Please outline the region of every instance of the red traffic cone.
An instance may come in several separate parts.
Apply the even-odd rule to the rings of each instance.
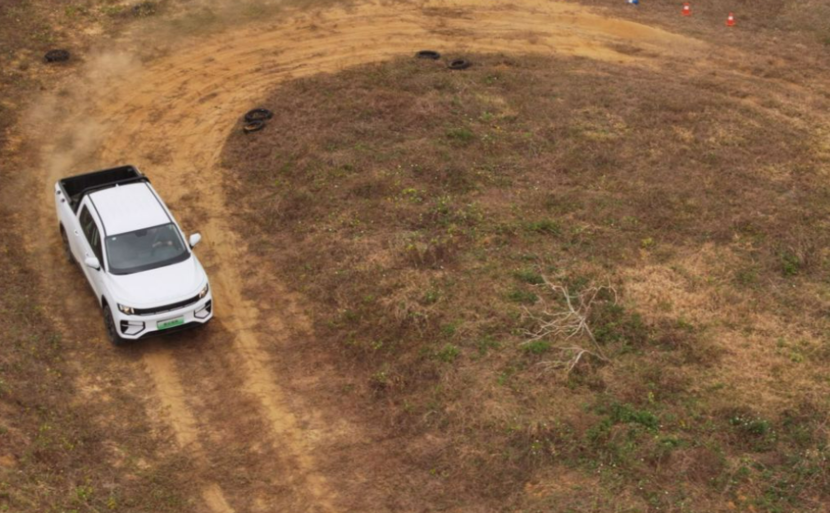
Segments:
[[[685,16],[691,16],[692,12],[691,13],[691,8],[689,3],[685,3],[683,4],[682,15]]]
[[[731,27],[735,26],[735,21],[733,13],[729,13],[726,23],[726,26]]]

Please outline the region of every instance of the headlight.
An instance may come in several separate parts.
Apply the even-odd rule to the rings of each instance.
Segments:
[[[207,283],[199,293],[199,298],[201,299],[205,297],[208,293],[209,289],[209,285]]]
[[[134,313],[134,308],[132,307],[126,306],[119,304],[118,303],[118,308],[121,312],[126,314],[129,315],[133,315]]]

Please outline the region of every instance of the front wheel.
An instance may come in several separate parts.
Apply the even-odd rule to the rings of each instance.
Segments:
[[[110,307],[105,304],[103,310],[104,321],[107,335],[111,343],[116,346],[122,346],[128,341],[120,336],[115,325],[112,313]]]

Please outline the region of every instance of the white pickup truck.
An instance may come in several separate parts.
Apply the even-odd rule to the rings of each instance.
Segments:
[[[101,307],[107,334],[112,343],[117,345],[158,332],[169,332],[206,323],[213,317],[213,303],[207,275],[192,249],[202,239],[198,233],[192,234],[187,242],[180,228],[145,176],[133,166],[124,166],[62,179],[55,186],[55,201],[66,258],[71,262],[79,263]]]

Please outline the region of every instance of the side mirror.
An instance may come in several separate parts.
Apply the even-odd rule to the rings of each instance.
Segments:
[[[201,235],[198,233],[193,233],[189,238],[189,244],[191,249],[195,247],[201,240]]]
[[[101,266],[99,260],[95,257],[94,256],[90,256],[85,258],[84,262],[86,266],[97,271],[101,270]]]

